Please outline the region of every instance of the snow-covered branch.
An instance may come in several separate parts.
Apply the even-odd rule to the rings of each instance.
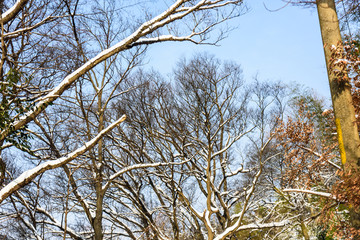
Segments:
[[[20,35],[35,29],[41,26],[46,23],[54,21],[56,19],[62,17],[60,16],[48,16],[40,22],[30,27],[26,27],[26,28],[19,29],[15,31],[4,34],[3,37],[6,39],[10,38],[14,38],[20,36]]]
[[[253,229],[263,229],[268,228],[283,227],[291,223],[292,222],[288,220],[284,220],[279,222],[263,223],[254,223],[241,226],[237,228],[237,231]],[[226,238],[225,232],[221,234],[214,238],[214,240],[222,240]]]
[[[299,146],[300,148],[305,150],[320,158],[324,158],[323,157],[320,153],[316,152],[313,150],[309,148],[301,146]],[[334,167],[340,170],[342,170],[342,167],[341,167],[330,160],[328,159],[325,161],[327,162]]]
[[[11,20],[21,11],[23,7],[28,1],[29,0],[17,0],[17,2],[9,9],[4,13],[1,15],[3,24],[5,24]]]
[[[224,148],[214,153],[211,157],[212,159],[221,154],[227,151],[234,143],[247,134],[253,130],[255,128],[251,128],[251,129],[237,136],[231,140],[230,141],[230,137],[229,136],[229,140],[226,146],[222,147]]]
[[[332,194],[324,192],[312,191],[313,190],[299,189],[284,189],[281,191],[286,192],[294,192],[305,193],[314,195],[323,197],[336,199]]]
[[[42,208],[38,207],[37,206],[36,210],[38,213],[42,213],[43,214],[51,220],[51,222],[47,221],[42,221],[43,223],[47,223],[47,224],[55,226],[60,229],[63,230],[64,230],[64,226],[53,217],[49,212]],[[84,239],[79,235],[76,232],[76,231],[68,227],[67,226],[66,232],[73,238],[79,240]]]
[[[106,190],[110,185],[112,181],[116,178],[129,171],[142,168],[149,168],[163,166],[177,165],[181,165],[186,163],[190,161],[190,160],[191,159],[180,162],[161,162],[151,163],[137,164],[126,167],[110,176],[108,181],[107,184],[104,185],[103,190]]]
[[[91,140],[86,143],[81,147],[66,156],[56,160],[50,161],[43,163],[32,169],[26,171],[22,173],[19,177],[12,181],[0,190],[0,203],[10,195],[22,187],[26,185],[31,182],[31,181],[42,173],[48,170],[56,168],[68,163],[77,157],[81,155],[96,145],[99,140],[110,131],[117,126],[127,118],[124,114],[122,117],[103,130],[95,137]]]

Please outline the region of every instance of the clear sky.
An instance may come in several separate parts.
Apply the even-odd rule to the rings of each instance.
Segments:
[[[275,10],[285,5],[284,1],[278,0],[269,0],[255,1],[246,1],[250,9],[248,13],[232,21],[231,24],[238,25],[237,29],[230,33],[229,37],[220,42],[221,47],[209,46],[201,46],[188,43],[163,43],[151,46],[148,55],[149,64],[164,74],[170,73],[180,57],[190,57],[196,52],[207,51],[224,60],[232,60],[238,63],[242,66],[246,80],[249,82],[253,76],[257,74],[261,79],[280,80],[288,84],[294,82],[299,83],[316,90],[316,92],[330,100],[330,95],[320,32],[316,9],[288,6],[274,12],[267,10],[264,5],[269,9]]]

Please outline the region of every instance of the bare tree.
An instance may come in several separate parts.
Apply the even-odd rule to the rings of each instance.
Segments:
[[[112,1],[93,1],[91,6],[84,1],[33,1],[17,1],[13,7],[10,2],[4,1],[1,23],[2,29],[1,40],[2,44],[1,77],[3,113],[6,113],[1,130],[1,156],[4,158],[6,152],[16,151],[18,157],[22,151],[28,160],[15,163],[13,174],[10,159],[0,162],[1,178],[0,202],[9,210],[1,213],[5,216],[10,216],[11,221],[19,217],[20,225],[29,236],[41,239],[58,236],[80,239],[92,237],[96,239],[111,238],[125,233],[111,232],[108,223],[114,223],[114,218],[107,222],[103,214],[114,214],[104,210],[108,203],[103,198],[112,199],[107,195],[111,188],[123,174],[141,168],[183,164],[186,159],[182,161],[124,162],[117,149],[105,148],[105,144],[118,143],[117,138],[103,139],[124,120],[125,116],[116,114],[111,110],[113,101],[137,86],[129,84],[127,88],[121,87],[122,83],[141,62],[141,56],[150,44],[166,41],[188,41],[200,44],[214,44],[225,36],[227,29],[220,30],[213,39],[209,34],[219,24],[243,13],[243,1],[177,1],[171,4],[159,4],[159,8],[134,17],[138,12],[138,7],[147,8],[142,2],[126,5]],[[40,190],[39,199],[50,199],[29,204],[33,195],[23,194],[27,187],[29,192]],[[55,187],[45,192],[48,181],[65,185],[64,189]],[[160,238],[165,238],[160,229],[153,227],[151,231]],[[117,222],[129,235],[134,230]],[[68,224],[68,219],[79,219],[80,224]],[[47,171],[51,169],[59,176],[55,179]],[[61,209],[47,207],[58,203]],[[143,229],[155,224],[142,223]],[[16,205],[26,210],[16,210]],[[147,220],[149,215],[141,217]],[[21,164],[28,167],[19,168]],[[54,199],[49,198],[50,193]]]
[[[129,199],[121,201],[122,210],[113,216],[122,220],[122,226],[129,231],[136,225],[144,238],[161,238],[165,235],[175,239],[224,239],[231,236],[236,238],[237,232],[285,226],[288,222],[285,217],[257,219],[250,213],[260,206],[257,188],[264,166],[279,154],[273,153],[265,156],[264,151],[270,147],[272,141],[271,128],[261,129],[258,121],[252,121],[248,111],[248,103],[252,98],[249,91],[245,91],[239,66],[232,63],[222,63],[213,57],[204,54],[195,57],[189,61],[183,60],[174,72],[173,84],[168,84],[161,80],[156,73],[148,74],[141,72],[137,77],[140,81],[138,89],[125,95],[118,105],[118,113],[128,112],[127,127],[119,132],[113,132],[111,138],[119,140],[118,145],[123,151],[125,161],[158,162],[167,162],[178,161],[184,164],[167,167],[158,167],[144,171],[128,173],[118,182],[116,199]],[[254,142],[263,134],[263,145],[257,145],[261,155],[256,163],[247,170],[243,164],[249,160],[237,152],[245,138],[252,130]],[[269,96],[280,99],[280,94],[275,90],[272,96],[269,84],[265,89],[270,93],[262,103],[263,111],[275,105]],[[251,179],[245,188],[240,183],[248,172],[254,173],[249,175]],[[259,99],[254,98],[254,102],[259,103]],[[120,141],[124,141],[125,145],[120,145]],[[273,123],[272,130],[277,125]]]
[[[141,19],[143,23],[136,23],[134,27],[134,31],[128,31],[124,33],[124,38],[111,46],[105,48],[99,53],[93,56],[89,55],[80,66],[74,66],[75,71],[70,70],[66,77],[56,85],[53,89],[49,88],[42,89],[30,104],[29,109],[25,109],[19,114],[10,117],[9,124],[3,128],[0,138],[2,142],[8,138],[13,133],[20,130],[27,124],[32,121],[53,102],[57,99],[77,80],[103,61],[119,53],[138,46],[165,41],[190,41],[198,43],[203,43],[206,39],[207,34],[218,24],[230,18],[238,16],[241,12],[241,8],[237,8],[243,1],[200,1],[196,2],[182,1],[178,1],[173,4],[166,7],[164,12],[160,13],[150,19]],[[77,31],[75,24],[77,21],[71,21],[78,12],[71,10],[72,7],[76,9],[80,1],[72,2],[61,1],[55,5],[46,2],[41,7],[33,1],[18,1],[13,7],[3,14],[5,21],[2,21],[3,26],[2,43],[3,62],[2,67],[3,75],[10,71],[5,68],[8,64],[10,70],[12,59],[8,60],[10,55],[7,51],[6,40],[10,44],[33,35],[44,26],[44,31],[54,31],[54,35],[62,33],[56,32],[59,28],[47,25],[48,21],[46,16],[48,13],[51,19],[60,19],[64,25],[68,19],[72,23],[71,27]],[[182,28],[175,31],[170,25],[177,23],[179,20],[188,22],[187,28]],[[16,190],[6,187],[1,190],[1,201]],[[50,9],[67,9],[63,4],[70,7],[68,18],[65,13],[45,12]],[[38,58],[47,56],[42,54],[59,48],[51,48],[49,42],[42,52],[35,52]],[[28,57],[25,53],[33,51],[32,50],[20,48],[15,56],[17,62],[22,62],[23,59],[19,58],[20,53]],[[43,68],[32,61],[28,59],[27,63],[36,64],[32,68],[34,71],[31,76],[36,76],[36,74],[41,72]],[[25,180],[24,174],[21,178],[17,179],[17,183],[23,186],[31,179]],[[34,15],[40,18],[38,23],[31,21],[25,21],[29,18],[34,19]],[[20,25],[15,24],[20,22],[18,17],[21,17],[18,12],[23,12],[23,20]],[[120,11],[127,6],[119,6]],[[24,67],[17,71],[25,72]],[[43,44],[41,37],[37,42]],[[220,15],[218,11],[212,11],[212,9],[222,11]],[[51,36],[51,32],[47,32],[47,36]],[[18,29],[12,29],[14,24]],[[11,34],[12,38],[5,38]],[[86,146],[86,151],[90,148]],[[81,12],[82,15],[86,14]],[[57,72],[55,71],[52,76]]]

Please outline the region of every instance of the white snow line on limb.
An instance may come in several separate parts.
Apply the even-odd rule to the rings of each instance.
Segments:
[[[251,171],[249,169],[245,169],[245,171],[242,165],[241,167],[240,167],[236,170],[234,172],[230,171],[230,173],[226,173],[225,176],[227,177],[231,177],[237,175],[239,173],[246,173]]]
[[[319,196],[323,197],[337,199],[329,193],[323,192],[314,191],[303,189],[284,189],[281,191],[286,192],[293,192],[306,193]]]
[[[44,110],[48,105],[54,101],[74,82],[80,77],[88,71],[104,60],[125,49],[129,46],[128,45],[138,38],[135,34],[136,32],[112,47],[103,51],[70,74],[56,87],[52,91],[42,98],[42,100],[38,102],[34,108],[21,117],[18,121],[14,122],[12,126],[14,130],[17,130],[29,122]],[[4,140],[10,130],[6,129],[1,132],[0,141]]]
[[[215,233],[214,229],[211,224],[211,220],[210,222],[211,215],[209,211],[207,210],[205,210],[203,216],[204,214],[204,222],[207,229],[211,234],[214,234]]]
[[[214,240],[223,240],[227,236],[229,232],[233,233],[238,231],[252,229],[259,229],[268,228],[281,227],[285,226],[291,223],[289,220],[284,220],[279,222],[263,223],[264,224],[258,223],[254,223],[241,226],[235,229],[235,228],[233,229],[234,226],[228,228],[222,233],[216,237],[215,236]]]
[[[96,137],[91,140],[87,142],[81,147],[66,156],[60,158],[56,160],[48,161],[22,173],[19,177],[12,181],[0,190],[0,203],[10,195],[22,187],[29,183],[35,178],[45,171],[56,168],[68,163],[77,157],[81,155],[97,144],[98,141],[106,134],[126,119],[125,114],[122,117],[100,132]]]
[[[133,44],[135,46],[143,44],[148,44],[160,42],[171,41],[175,42],[178,41],[189,41],[194,43],[198,43],[196,41],[191,38],[192,37],[196,34],[191,34],[191,35],[180,37],[179,37],[172,35],[164,35],[156,37],[150,38],[141,38]]]
[[[318,153],[311,149],[306,147],[303,147],[299,146],[300,148],[305,150],[311,153],[320,158],[324,158],[323,157],[320,153]],[[334,163],[330,160],[326,160],[327,164],[328,163],[334,167],[340,170],[343,169],[340,166],[335,163]]]
[[[342,167],[341,167],[335,163],[329,160],[326,160],[327,162],[328,163],[339,170],[342,170]]]
[[[25,32],[27,32],[37,28],[48,22],[54,21],[54,20],[58,18],[62,17],[64,16],[49,16],[47,17],[38,23],[32,26],[20,29],[13,32],[10,32],[3,35],[3,36],[5,39],[18,37],[21,34]]]
[[[289,220],[284,220],[280,222],[262,223],[264,224],[259,223],[255,223],[244,225],[239,227],[238,230],[255,229],[269,228],[276,227],[282,227],[291,223],[290,222]]]
[[[9,9],[4,13],[1,16],[3,24],[5,24],[14,18],[17,14],[17,13],[21,11],[23,6],[29,1],[27,0],[17,0],[17,2]]]
[[[206,10],[216,8],[222,7],[227,5],[236,4],[242,3],[242,1],[236,0],[234,1],[227,1],[223,3],[218,4],[218,2],[222,2],[220,1],[214,1],[214,2],[210,4],[212,5],[207,5],[203,7],[199,7],[199,10]],[[187,11],[191,8],[189,7],[184,7],[179,9],[179,12]]]
[[[190,161],[190,160],[191,159],[180,162],[163,162],[149,163],[137,164],[126,167],[110,176],[108,181],[107,184],[104,185],[103,190],[106,190],[109,186],[112,181],[116,178],[125,173],[132,170],[143,168],[147,168],[163,166],[176,165],[181,165],[186,163]]]
[[[221,149],[213,154],[211,157],[212,159],[228,150],[233,144],[248,133],[252,131],[255,127],[252,128],[245,132],[237,136],[233,139],[230,142],[230,137],[229,137],[227,142],[229,143],[222,149]]]

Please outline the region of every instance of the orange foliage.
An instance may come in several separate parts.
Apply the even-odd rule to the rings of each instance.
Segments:
[[[317,185],[323,181],[322,172],[327,171],[329,167],[327,160],[334,158],[333,151],[337,144],[330,144],[330,147],[326,137],[320,138],[316,132],[314,123],[312,120],[313,113],[305,109],[308,107],[303,102],[299,102],[298,119],[288,119],[287,123],[282,123],[277,130],[277,138],[279,145],[284,151],[284,163],[286,170],[282,180],[283,185],[287,187],[292,187],[292,182],[302,186],[305,188],[309,188],[314,185]]]

